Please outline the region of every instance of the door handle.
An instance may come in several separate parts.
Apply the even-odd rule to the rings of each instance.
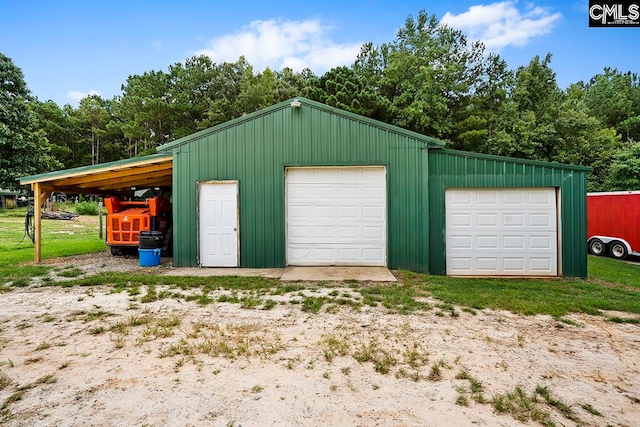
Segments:
[[[233,228],[233,231],[237,231],[237,228]]]

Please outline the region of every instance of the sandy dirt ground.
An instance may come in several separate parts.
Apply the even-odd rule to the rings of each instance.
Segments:
[[[404,315],[388,313],[383,307],[340,308],[315,314],[302,311],[299,304],[291,304],[292,294],[272,297],[278,302],[269,311],[260,306],[249,309],[230,303],[199,304],[172,297],[144,304],[138,296],[104,287],[28,287],[0,294],[0,400],[3,404],[0,425],[19,426],[501,426],[541,425],[534,421],[520,422],[511,415],[497,413],[490,401],[496,396],[520,388],[530,396],[537,386],[547,387],[550,395],[570,408],[570,419],[539,396],[536,408],[548,414],[548,425],[640,426],[640,326],[610,323],[600,316],[568,315],[569,323],[561,323],[547,316],[523,316],[487,310],[470,313],[457,308],[454,317],[447,311],[432,310]],[[107,254],[102,261],[92,263],[81,257],[52,261],[64,269],[70,265],[92,272],[113,267]],[[343,294],[351,290],[327,285],[302,291],[316,296],[336,289]],[[482,383],[481,396],[471,394],[471,383],[460,372]],[[121,268],[137,269],[136,259],[113,262]]]

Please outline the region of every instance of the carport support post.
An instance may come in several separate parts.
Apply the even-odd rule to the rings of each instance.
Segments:
[[[40,183],[35,182],[32,187],[34,194],[34,219],[35,231],[34,235],[35,255],[35,262],[40,264],[41,260],[41,214],[40,191],[41,193]]]
[[[51,194],[51,189],[44,190],[39,182],[32,183],[32,189],[34,193],[34,223],[35,231],[34,235],[35,253],[35,262],[40,264],[41,260],[41,208],[44,203]]]

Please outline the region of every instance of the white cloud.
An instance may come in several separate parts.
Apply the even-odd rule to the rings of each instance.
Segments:
[[[328,36],[328,27],[323,25],[317,20],[293,21],[284,21],[272,19],[264,21],[254,21],[234,34],[225,35],[210,41],[205,49],[199,50],[194,54],[208,56],[215,62],[235,62],[242,54],[250,64],[259,69],[263,69],[267,67],[277,70],[287,67],[300,71],[305,68],[309,68],[318,74],[340,65],[347,65],[355,61],[356,57],[363,43],[335,43]]]
[[[84,92],[73,90],[67,92],[67,98],[68,98],[77,103],[78,102],[84,98],[88,96],[95,95],[101,95],[100,91],[95,90],[91,90],[87,92]]]
[[[457,15],[447,12],[443,17],[441,22],[453,28],[459,29],[466,33],[471,40],[481,40],[490,50],[498,51],[507,46],[513,46],[522,47],[526,45],[534,38],[550,33],[559,19],[563,16],[559,13],[552,13],[546,8],[538,7],[531,3],[527,3],[523,11],[517,8],[517,1],[504,1],[485,5],[472,6],[466,11]]]

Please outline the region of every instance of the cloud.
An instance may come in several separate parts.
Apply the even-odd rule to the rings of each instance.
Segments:
[[[67,98],[68,98],[77,103],[78,102],[84,98],[88,96],[95,95],[101,95],[100,91],[95,90],[91,90],[87,92],[84,92],[73,90],[67,92]]]
[[[356,57],[363,43],[335,43],[328,37],[329,27],[322,25],[318,20],[286,21],[272,19],[264,21],[260,20],[254,21],[234,34],[224,35],[210,41],[205,48],[194,54],[208,56],[215,62],[235,62],[242,54],[249,63],[259,69],[263,69],[267,67],[277,70],[287,67],[300,71],[305,68],[309,68],[318,74],[340,65],[347,65],[355,61]]]
[[[440,22],[449,26],[463,31],[473,40],[481,40],[490,50],[498,51],[507,46],[513,46],[522,47],[527,45],[532,39],[549,33],[553,30],[554,26],[563,16],[559,13],[552,13],[546,8],[539,7],[529,2],[522,11],[517,8],[517,1],[504,1],[485,5],[472,6],[466,11],[457,15],[447,12]]]

